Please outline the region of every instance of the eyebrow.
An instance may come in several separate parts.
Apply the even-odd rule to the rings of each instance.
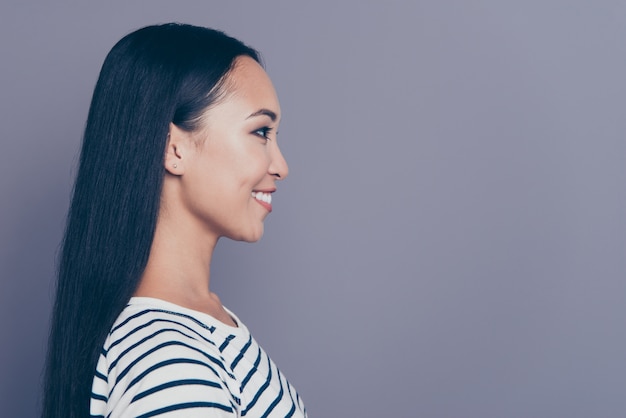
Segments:
[[[268,116],[274,123],[277,119],[277,114],[274,112],[270,110],[266,109],[261,109],[257,111],[248,116],[246,119],[248,119],[259,116],[263,115]]]

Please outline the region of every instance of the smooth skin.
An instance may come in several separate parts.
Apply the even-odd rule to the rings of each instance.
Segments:
[[[210,266],[213,253],[219,237],[227,237],[238,241],[255,242],[261,238],[264,228],[263,222],[269,211],[267,205],[260,204],[252,195],[257,191],[272,192],[276,190],[276,182],[287,177],[288,167],[275,139],[280,119],[280,106],[273,84],[261,66],[250,57],[237,57],[234,68],[227,77],[226,96],[203,114],[202,128],[194,132],[186,132],[171,124],[165,156],[165,174],[159,215],[148,263],[134,295],[162,299],[184,307],[206,313],[230,326],[237,326],[215,294],[210,291]]]

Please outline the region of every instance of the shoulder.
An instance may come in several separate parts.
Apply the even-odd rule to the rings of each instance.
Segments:
[[[192,416],[191,410],[204,411],[209,408],[228,416],[239,407],[238,389],[231,374],[227,369],[218,347],[220,342],[212,327],[187,314],[159,308],[131,307],[125,310],[116,322],[105,344],[96,375],[104,378],[107,383],[106,401],[113,411],[117,409],[124,415],[138,416],[153,411],[172,411],[185,408],[185,416]]]

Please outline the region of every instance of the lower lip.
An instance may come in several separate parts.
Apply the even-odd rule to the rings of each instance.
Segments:
[[[272,212],[272,205],[263,201],[261,201],[255,198],[253,198],[255,201],[265,208],[268,212]]]

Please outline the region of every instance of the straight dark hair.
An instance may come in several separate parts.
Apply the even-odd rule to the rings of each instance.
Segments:
[[[97,361],[110,328],[133,294],[147,263],[157,220],[164,170],[164,158],[170,122],[189,132],[198,129],[203,112],[218,101],[224,92],[224,80],[233,67],[237,57],[244,55],[260,61],[256,51],[219,31],[174,23],[146,27],[127,35],[116,44],[106,57],[92,98],[60,257],[44,382],[43,417],[89,417],[91,388]]]

